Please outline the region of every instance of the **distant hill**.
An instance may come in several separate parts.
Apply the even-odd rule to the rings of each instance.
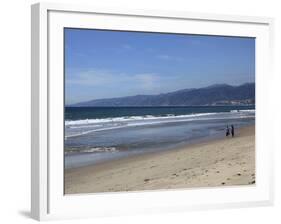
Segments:
[[[98,99],[85,102],[81,102],[76,104],[70,105],[77,107],[117,107],[136,106],[134,107],[143,106],[183,106],[218,105],[250,105],[255,104],[255,83],[246,83],[239,86],[233,86],[225,84],[217,84],[203,88],[191,89],[185,89],[173,92],[163,94],[153,95],[139,95],[123,97],[116,98],[102,99]]]

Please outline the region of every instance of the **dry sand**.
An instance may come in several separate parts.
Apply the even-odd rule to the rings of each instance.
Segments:
[[[213,140],[203,143],[190,145],[182,148],[168,151],[148,154],[131,157],[96,165],[78,168],[68,169],[65,172],[65,194],[82,193],[107,192],[148,190],[181,188],[208,187],[255,184],[255,126],[248,126],[236,131],[237,135],[233,138],[230,137],[218,140]]]

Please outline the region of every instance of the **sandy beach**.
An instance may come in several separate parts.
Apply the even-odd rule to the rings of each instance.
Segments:
[[[236,131],[236,136],[222,139],[206,141],[201,143],[189,145],[181,148],[162,152],[140,155],[95,165],[69,169],[65,170],[65,194],[85,193],[106,192],[133,191],[182,188],[209,187],[241,185],[255,184],[255,125],[242,128]]]

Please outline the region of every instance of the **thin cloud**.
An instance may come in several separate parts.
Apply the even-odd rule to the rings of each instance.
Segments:
[[[85,71],[81,72],[75,72],[77,73],[71,75],[71,78],[67,79],[66,80],[66,84],[69,85],[75,85],[91,87],[98,87],[108,85],[116,85],[116,83],[120,83],[128,85],[135,86],[138,88],[149,89],[153,89],[156,85],[159,80],[160,76],[154,73],[129,74],[123,73],[112,72],[112,71],[92,69],[92,70]]]
[[[72,78],[66,79],[66,84],[69,85],[89,86],[97,86],[107,84],[111,79],[111,74],[105,71],[99,70],[92,70],[88,71],[78,72],[72,75]]]
[[[183,61],[184,59],[180,57],[177,57],[165,54],[160,54],[162,55],[156,55],[155,57],[158,59],[168,61]]]
[[[124,44],[123,46],[122,44],[122,48],[126,50],[130,50],[134,48],[132,46],[128,44]]]
[[[161,77],[156,74],[150,73],[147,73],[143,74],[136,74],[134,77],[136,80],[144,90],[153,90],[157,87],[158,88],[161,81]]]

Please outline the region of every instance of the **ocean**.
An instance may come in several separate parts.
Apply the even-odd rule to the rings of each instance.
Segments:
[[[194,143],[207,139],[221,137],[225,135],[225,129],[227,125],[232,125],[236,128],[255,123],[255,106],[194,106],[190,107],[88,107],[65,107],[65,169],[95,164],[102,162],[134,155],[165,150],[171,150],[187,144]]]

